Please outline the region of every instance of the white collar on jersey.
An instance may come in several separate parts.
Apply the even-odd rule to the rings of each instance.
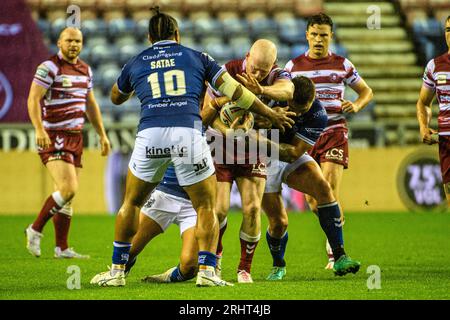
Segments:
[[[171,44],[176,44],[178,43],[174,40],[162,40],[157,42],[156,42],[151,45],[153,46],[157,46]]]
[[[305,52],[305,56],[309,57],[309,54],[310,50],[308,50]],[[329,57],[330,55],[331,57],[332,53],[329,49],[328,54]]]

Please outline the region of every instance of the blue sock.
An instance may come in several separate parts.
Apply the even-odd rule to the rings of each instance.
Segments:
[[[275,238],[270,235],[268,229],[266,232],[266,238],[273,260],[273,266],[281,267],[285,267],[286,263],[284,259],[284,256],[288,240],[288,234],[287,230],[281,239]]]
[[[198,262],[199,266],[203,265],[204,266],[210,266],[215,268],[216,266],[216,262],[217,258],[215,254],[207,251],[199,251],[198,256]]]
[[[182,282],[190,279],[185,278],[183,274],[182,274],[178,264],[175,270],[171,273],[170,277],[170,281],[173,282]]]
[[[112,263],[118,265],[123,265],[127,264],[129,257],[129,252],[131,247],[131,243],[116,241],[114,241],[113,244],[114,247],[112,259]]]
[[[342,255],[345,255],[344,246],[342,226],[340,219],[340,211],[339,206],[337,202],[333,202],[331,203],[318,206],[318,213],[320,224],[327,237],[333,252],[334,257],[336,262]]]

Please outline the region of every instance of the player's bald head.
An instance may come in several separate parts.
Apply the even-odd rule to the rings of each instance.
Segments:
[[[268,64],[272,65],[275,63],[277,56],[277,49],[275,45],[272,41],[265,39],[259,39],[254,43],[250,49],[249,54],[251,57],[258,61]]]
[[[82,33],[80,29],[73,27],[68,27],[64,29],[60,33],[58,41],[68,37],[73,38],[81,38],[82,40]]]
[[[270,72],[277,58],[277,50],[275,44],[269,40],[263,39],[258,39],[252,46],[247,56],[246,73],[252,76],[259,82],[266,78]]]

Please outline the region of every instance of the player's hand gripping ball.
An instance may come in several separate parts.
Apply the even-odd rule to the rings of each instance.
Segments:
[[[243,109],[236,105],[236,103],[232,102],[228,102],[222,106],[220,113],[220,120],[229,128],[236,118],[240,118],[243,120],[245,119],[244,115],[248,114],[251,118],[251,124],[249,129],[252,129],[254,124],[254,118],[252,113],[244,109]]]

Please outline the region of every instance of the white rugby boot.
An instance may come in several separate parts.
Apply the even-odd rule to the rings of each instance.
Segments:
[[[234,286],[233,284],[225,281],[216,276],[213,268],[211,267],[213,269],[200,270],[198,271],[196,283],[197,287],[205,287],[224,286]]]
[[[177,267],[173,267],[161,274],[153,275],[152,275],[145,277],[140,281],[144,282],[161,283],[170,283],[170,277],[172,273]]]
[[[26,228],[25,232],[27,240],[27,244],[26,247],[30,253],[31,254],[36,257],[40,257],[41,253],[40,245],[41,239],[43,236],[43,234],[32,229],[32,225],[30,225]]]
[[[111,286],[116,287],[121,286],[125,286],[126,282],[124,269],[112,269],[108,266],[109,271],[103,272],[96,275],[91,279],[90,283],[92,284],[96,284],[100,286]]]
[[[253,281],[251,275],[251,274],[244,270],[239,270],[237,275],[237,279],[238,283],[253,283]]]
[[[62,251],[60,247],[55,247],[54,254],[54,258],[65,259],[89,259],[90,257],[91,256],[87,255],[80,254],[74,251],[73,248],[68,248]]]

